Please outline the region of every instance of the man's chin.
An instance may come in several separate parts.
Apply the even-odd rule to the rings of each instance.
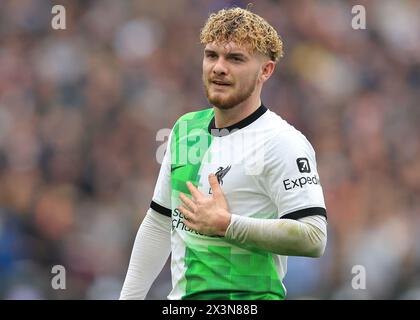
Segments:
[[[226,110],[234,108],[237,105],[228,101],[214,100],[209,100],[210,103],[215,107],[222,110]]]
[[[232,109],[236,104],[233,100],[228,98],[224,98],[212,96],[213,97],[208,96],[208,101],[215,107],[223,110]]]

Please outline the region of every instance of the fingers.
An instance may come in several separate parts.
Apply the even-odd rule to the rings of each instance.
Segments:
[[[203,197],[204,197],[202,193],[190,182],[188,181],[186,184],[191,194],[195,200],[197,200]]]
[[[188,220],[184,219],[184,222],[185,226],[192,230],[196,231],[198,232],[197,228],[195,224]]]
[[[182,193],[180,193],[179,196],[184,205],[194,212],[195,212],[197,208],[195,204],[192,200]]]
[[[216,176],[214,174],[210,174],[208,180],[209,178],[209,183],[212,190],[213,195],[215,198],[220,197],[224,197],[223,191],[222,188],[221,188]]]
[[[194,220],[194,213],[186,208],[182,205],[181,204],[178,208],[180,211],[184,216],[187,221],[189,221],[193,222]]]

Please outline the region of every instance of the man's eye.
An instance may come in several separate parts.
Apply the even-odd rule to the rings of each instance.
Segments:
[[[216,55],[214,54],[206,54],[206,57],[209,58],[216,58]]]
[[[238,57],[237,57],[233,57],[230,59],[236,62],[244,61],[240,58]]]

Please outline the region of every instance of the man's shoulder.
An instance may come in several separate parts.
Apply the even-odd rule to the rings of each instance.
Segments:
[[[273,146],[284,148],[286,149],[299,147],[303,147],[303,146],[312,148],[312,145],[303,133],[276,113],[271,111],[269,115],[269,121],[266,123],[266,127],[269,128],[271,134],[270,135],[269,144]]]
[[[295,138],[300,139],[305,137],[300,130],[296,129],[293,125],[288,122],[276,113],[270,110],[268,114],[267,121],[264,123],[265,127],[273,133],[273,136],[279,137],[290,138]]]
[[[202,109],[204,108],[197,108],[201,110],[189,112],[180,116],[176,122],[177,124],[183,121],[188,121],[188,122],[192,121],[196,121],[209,120],[214,116],[214,112],[213,108],[208,108]]]
[[[207,129],[210,122],[214,115],[214,111],[213,108],[206,108],[208,109],[203,109],[187,113],[178,118],[173,127],[172,132],[178,139],[172,140],[177,142],[179,138],[187,136],[194,130],[202,130],[198,132],[200,132],[204,135],[208,131]],[[197,134],[197,132],[194,133]]]

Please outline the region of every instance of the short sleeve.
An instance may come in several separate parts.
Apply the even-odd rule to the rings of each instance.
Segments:
[[[157,212],[166,216],[171,216],[171,149],[170,151],[172,133],[171,131],[167,144],[165,152],[155,187],[150,207]]]
[[[312,146],[306,138],[298,131],[286,131],[275,136],[270,142],[267,154],[265,173],[263,182],[271,200],[273,201],[278,209],[278,218],[285,218],[298,219],[306,216],[317,215],[322,215],[326,217],[326,211],[322,187],[317,168],[315,152]]]

